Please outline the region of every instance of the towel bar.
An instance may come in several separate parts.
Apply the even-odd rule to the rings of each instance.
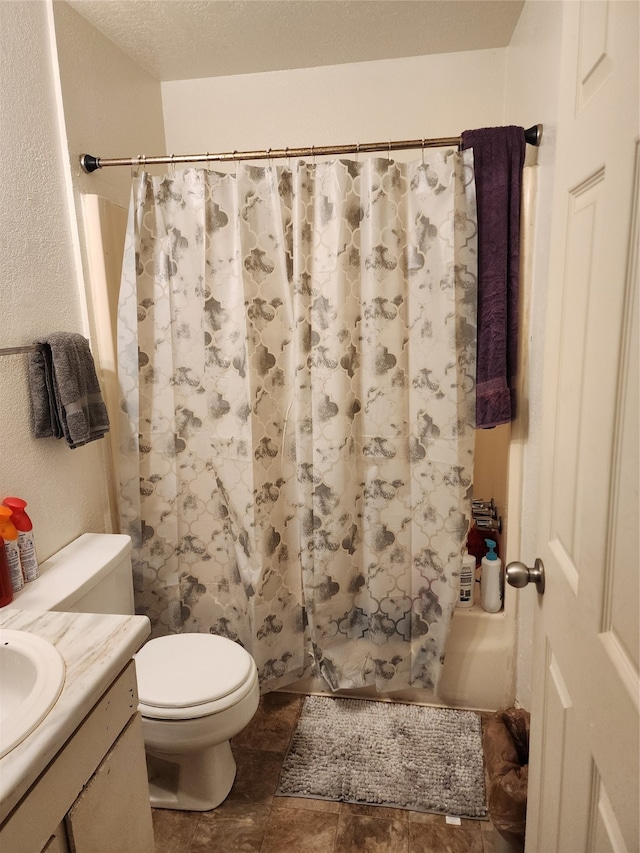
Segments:
[[[15,347],[0,348],[0,356],[33,352],[40,350],[42,346],[35,344],[31,345],[27,345]]]

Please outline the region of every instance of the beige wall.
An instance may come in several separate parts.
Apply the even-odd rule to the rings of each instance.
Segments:
[[[102,35],[66,3],[56,0],[53,7],[65,125],[73,184],[77,203],[79,194],[96,194],[123,207],[128,208],[131,183],[131,171],[127,168],[107,168],[88,175],[79,167],[79,155],[85,153],[106,157],[161,153],[165,145],[160,84],[110,41]]]
[[[0,180],[3,196],[1,233],[2,248],[2,317],[1,346],[16,346],[32,342],[36,338],[53,330],[85,332],[83,304],[75,261],[73,229],[68,209],[65,169],[58,130],[56,80],[52,69],[47,5],[40,2],[0,3],[0,37],[2,41]],[[14,493],[27,500],[34,525],[38,555],[42,560],[84,531],[104,529],[105,509],[101,449],[98,442],[70,451],[61,440],[31,438],[29,396],[26,375],[27,355],[0,357],[0,386],[3,390],[0,411],[0,491],[3,497]]]
[[[90,25],[66,3],[58,0],[52,4],[54,18],[64,129],[68,147],[69,175],[72,190],[84,283],[92,342],[96,337],[97,308],[93,303],[90,287],[82,199],[83,195],[96,195],[122,208],[128,209],[131,183],[131,170],[126,168],[107,168],[87,175],[79,166],[79,157],[83,152],[105,157],[164,151],[165,145],[160,84],[111,42]]]
[[[160,84],[92,26],[66,3],[57,0],[53,5],[59,74],[69,161],[69,173],[78,232],[79,252],[88,312],[88,324],[94,357],[98,363],[102,389],[113,427],[102,451],[108,501],[107,528],[119,531],[118,499],[117,448],[118,386],[114,345],[115,325],[109,321],[109,302],[117,305],[127,212],[131,185],[131,170],[127,168],[106,168],[87,175],[80,167],[79,158],[82,152],[104,157],[163,152],[165,144]]]
[[[256,74],[162,83],[166,140],[169,152],[193,153],[337,144],[458,135],[464,129],[502,123],[507,49],[497,49]]]
[[[2,325],[0,347],[23,345],[51,331],[75,331],[90,337],[89,315],[82,268],[81,237],[74,209],[74,191],[87,190],[76,166],[78,148],[102,144],[105,150],[139,142],[135,119],[140,114],[146,124],[155,109],[154,143],[164,146],[159,86],[96,31],[78,24],[77,16],[65,3],[42,0],[0,2],[1,75],[0,100],[0,184],[3,196],[0,236],[2,255]],[[38,556],[42,561],[84,531],[103,531],[109,524],[104,441],[70,451],[62,440],[31,438],[26,354],[0,357],[2,404],[0,408],[0,497],[15,493],[27,500],[35,529]],[[129,174],[92,183],[90,189],[127,202]],[[52,36],[54,12],[58,31],[58,52],[66,90],[61,90]],[[60,108],[64,93],[66,128]],[[70,155],[64,139],[69,132]]]
[[[157,83],[63,2],[21,0],[0,4],[2,81],[1,100],[2,172],[3,323],[0,346],[20,345],[52,330],[74,330],[95,338],[96,323],[88,287],[80,195],[94,193],[122,206],[128,205],[129,169],[107,169],[88,177],[78,168],[78,155],[84,151],[103,156],[141,153],[210,151],[455,135],[463,129],[505,123],[544,123],[544,141],[538,157],[538,195],[527,385],[529,389],[528,419],[521,436],[523,468],[521,558],[533,561],[545,280],[549,234],[544,212],[550,208],[556,114],[555,88],[562,3],[527,0],[510,48],[212,79]],[[102,443],[72,451],[57,441],[30,438],[25,355],[0,358],[3,405],[0,414],[0,493],[18,493],[28,500],[35,523],[39,555],[43,559],[85,530],[103,530],[109,523]],[[535,597],[527,590],[519,594],[518,698],[526,707],[529,702],[531,623]],[[52,58],[50,31],[55,19],[56,55]]]

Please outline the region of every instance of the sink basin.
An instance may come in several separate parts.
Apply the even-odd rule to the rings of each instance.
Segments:
[[[46,640],[29,632],[0,628],[0,759],[32,733],[48,714],[60,695],[65,679],[65,662],[56,648]]]

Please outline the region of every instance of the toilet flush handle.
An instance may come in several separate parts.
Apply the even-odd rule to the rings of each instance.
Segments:
[[[538,594],[544,594],[545,584],[545,579],[544,566],[542,560],[537,557],[533,568],[527,567],[524,563],[517,561],[510,562],[506,567],[506,574],[507,582],[512,586],[518,588],[523,588],[529,583],[535,583]]]

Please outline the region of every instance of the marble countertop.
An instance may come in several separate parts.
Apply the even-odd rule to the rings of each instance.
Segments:
[[[66,666],[65,682],[58,700],[42,723],[20,744],[0,760],[0,822],[4,819],[43,771],[150,634],[150,625],[148,617],[56,612],[36,612],[5,608],[0,611],[0,627],[34,633],[52,643],[63,656]]]

